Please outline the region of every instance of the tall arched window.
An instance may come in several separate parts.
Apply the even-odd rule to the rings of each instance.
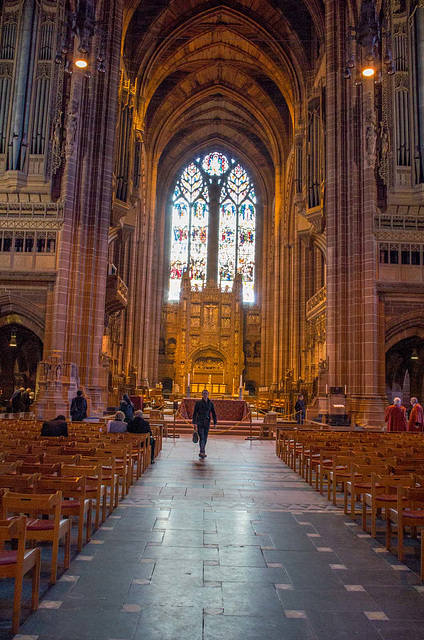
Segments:
[[[179,298],[182,274],[188,268],[193,285],[201,285],[206,278],[207,256],[207,239],[209,208],[209,196],[207,184],[199,168],[192,162],[184,171],[174,190],[173,201],[171,244],[170,282],[169,287],[169,300],[175,300]]]
[[[245,169],[234,160],[230,160],[222,153],[214,152],[197,159],[184,170],[174,189],[172,217],[169,300],[178,300],[183,272],[188,269],[193,288],[197,286],[201,288],[212,274],[218,274],[219,282],[222,290],[231,290],[236,273],[241,274],[243,283],[243,301],[254,302],[255,244],[255,235],[256,199],[254,187]]]

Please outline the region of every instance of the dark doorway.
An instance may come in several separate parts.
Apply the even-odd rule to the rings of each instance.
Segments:
[[[397,396],[401,398],[403,403],[408,407],[410,397],[415,396],[421,401],[423,400],[424,364],[424,339],[415,336],[397,342],[386,354],[386,391],[389,402],[392,402],[393,398]]]
[[[3,406],[8,402],[15,388],[20,387],[35,389],[37,365],[42,359],[43,349],[43,343],[32,331],[18,324],[11,324],[0,327],[0,401]]]

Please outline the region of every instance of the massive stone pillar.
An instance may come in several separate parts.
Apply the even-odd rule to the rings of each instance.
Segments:
[[[90,59],[91,77],[85,77],[84,71],[74,71],[66,120],[66,167],[63,182],[64,222],[60,246],[59,262],[48,341],[49,349],[43,356],[48,363],[54,358],[57,375],[53,385],[47,385],[38,402],[39,417],[51,416],[70,401],[66,389],[73,390],[77,382],[85,389],[93,414],[99,413],[106,405],[106,381],[101,360],[102,337],[103,333],[107,268],[108,233],[112,198],[112,181],[116,125],[120,54],[122,31],[122,0],[111,3],[98,1],[95,7],[95,18],[102,26],[107,72],[103,74],[96,71],[97,35],[93,37]],[[60,359],[66,365],[65,369],[74,371],[75,382],[62,387],[62,402],[58,401],[59,368]]]
[[[346,386],[352,412],[357,421],[366,424],[381,424],[383,415],[382,362],[379,349],[378,299],[375,282],[375,241],[373,231],[373,222],[377,204],[375,176],[376,129],[377,125],[374,113],[374,82],[366,79],[360,87],[342,77],[346,54],[344,44],[350,18],[347,17],[348,6],[343,0],[328,0],[326,4],[327,58],[326,113],[326,203],[328,250],[327,291],[327,346],[330,386]]]

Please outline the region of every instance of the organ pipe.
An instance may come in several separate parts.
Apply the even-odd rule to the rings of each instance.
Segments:
[[[415,14],[416,34],[416,65],[418,116],[418,140],[417,149],[419,157],[420,169],[417,173],[417,182],[422,181],[424,172],[424,7],[418,7]]]
[[[6,150],[6,139],[11,97],[11,77],[6,75],[0,78],[0,153],[4,154]]]
[[[16,79],[16,89],[13,104],[13,117],[9,139],[7,163],[7,170],[22,170],[25,158],[27,128],[29,113],[32,82],[32,73],[34,61],[34,37],[37,23],[35,7],[35,0],[24,0],[21,21],[21,40],[19,50],[20,55],[17,62]]]
[[[130,162],[130,146],[133,118],[133,108],[126,104],[122,111],[120,133],[120,139],[118,152],[117,185],[116,196],[119,200],[126,201],[128,193],[128,186]]]
[[[313,208],[319,206],[320,202],[321,161],[321,121],[319,105],[315,100],[310,106],[309,112],[308,135],[308,207]]]

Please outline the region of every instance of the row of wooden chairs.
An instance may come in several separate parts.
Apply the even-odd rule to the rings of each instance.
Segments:
[[[27,553],[24,545],[49,540],[52,545],[52,554],[50,582],[54,583],[57,578],[59,543],[64,540],[64,569],[69,568],[72,521],[78,520],[77,547],[80,552],[84,544],[91,539],[93,524],[95,531],[117,505],[119,497],[124,498],[134,480],[138,479],[150,462],[150,434],[106,434],[103,430],[89,428],[86,433],[81,425],[70,438],[40,438],[40,425],[35,422],[29,427],[20,423],[8,424],[9,432],[5,433],[0,422],[0,577],[15,577],[15,585],[12,630],[15,634],[19,626],[20,607],[23,575],[33,569],[32,609],[37,609],[40,574],[40,548],[34,549]],[[4,540],[18,539],[18,555],[4,549]]]
[[[354,518],[358,515],[356,506],[359,499],[361,506],[362,528],[367,531],[370,518],[369,530],[373,538],[377,536],[378,517],[384,517],[386,525],[386,548],[398,553],[400,561],[404,559],[403,539],[405,530],[411,529],[413,537],[421,527],[421,579],[424,579],[424,549],[424,442],[421,434],[392,434],[347,432],[343,433],[301,432],[280,432],[276,445],[279,456],[321,494],[326,490],[327,498],[337,505],[341,490],[344,512]],[[397,545],[393,546],[392,531],[394,525],[397,529]]]

